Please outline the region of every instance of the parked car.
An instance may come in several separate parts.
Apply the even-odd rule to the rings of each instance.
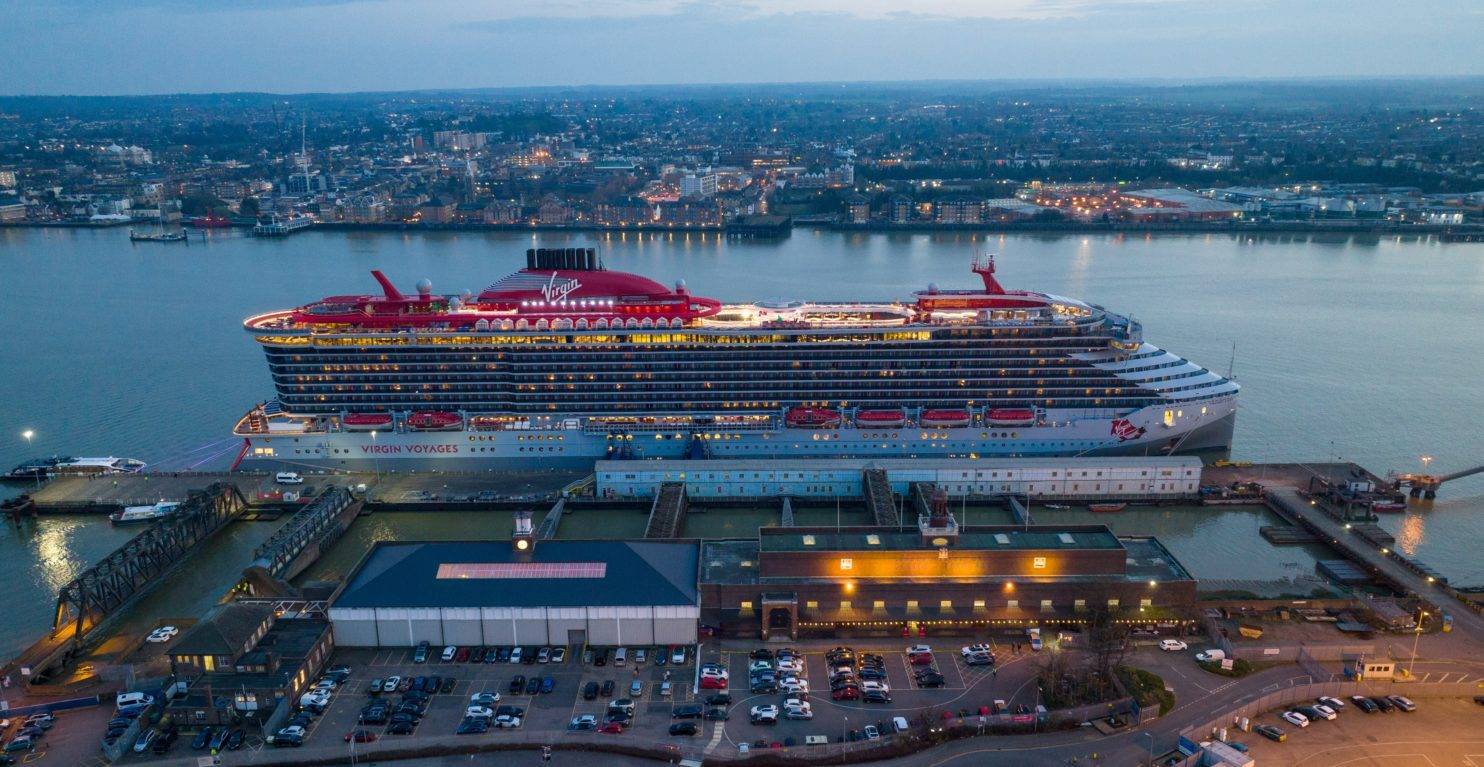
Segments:
[[[494,720],[494,725],[498,728],[506,729],[507,728],[517,728],[521,726],[522,722],[522,716],[514,714],[498,714]]]
[[[550,660],[551,649],[548,647],[541,647],[537,652],[537,662],[541,664],[547,664]]]
[[[671,649],[670,663],[674,665],[684,665],[686,658],[686,650],[684,646],[678,646]]]
[[[767,704],[754,706],[750,709],[749,716],[750,722],[755,725],[760,724],[775,724],[778,720],[780,712],[778,705]]]
[[[1410,699],[1400,695],[1389,695],[1386,699],[1390,702],[1398,709],[1404,712],[1411,712],[1415,711],[1417,707]]]
[[[610,697],[613,693],[615,689],[615,683],[611,680],[605,680],[602,684],[599,695],[603,697]]]
[[[672,736],[694,736],[700,733],[700,725],[695,722],[680,722],[672,724],[669,728],[669,734]]]
[[[192,740],[191,747],[194,750],[203,750],[208,747],[214,734],[214,729],[208,726],[199,731]]]
[[[568,729],[573,731],[592,730],[596,730],[598,725],[597,716],[590,714],[583,714],[574,717],[569,721]]]
[[[243,746],[245,739],[245,730],[242,728],[233,728],[229,733],[224,743],[226,750],[233,751],[238,750]]]
[[[292,746],[297,747],[302,745],[307,732],[303,726],[292,725],[281,729],[267,738],[268,744],[276,746]]]
[[[1389,713],[1396,709],[1394,705],[1386,696],[1377,696],[1370,698],[1382,713]]]
[[[1317,698],[1317,703],[1328,707],[1337,712],[1347,707],[1345,702],[1337,698],[1330,696],[1321,696]]]
[[[520,694],[524,691],[526,684],[526,678],[522,675],[518,674],[514,676],[509,684],[509,692],[512,694]]]
[[[729,706],[732,702],[731,694],[723,692],[709,695],[705,700],[707,705],[716,706]]]
[[[1354,695],[1350,698],[1356,706],[1365,713],[1370,714],[1376,713],[1380,710],[1378,705],[1369,698],[1359,695]]]
[[[353,742],[358,743],[366,743],[373,742],[377,739],[377,735],[373,731],[362,729],[358,729],[347,733],[344,737],[344,742],[349,743]]]
[[[1162,651],[1173,652],[1184,651],[1189,648],[1186,642],[1176,639],[1167,639],[1160,640],[1159,647]]]
[[[642,696],[644,687],[643,683],[640,679],[636,679],[631,682],[629,689],[629,696],[633,698],[637,698]]]
[[[1284,711],[1280,718],[1292,724],[1301,728],[1305,728],[1309,726],[1310,722],[1306,716],[1297,710]]]
[[[459,649],[456,646],[450,645],[444,648],[441,655],[441,660],[444,662],[450,662],[454,660],[458,653]]]
[[[563,647],[557,647],[552,649],[550,656],[550,663],[561,663],[565,662],[566,656],[566,649]]]
[[[1282,742],[1286,740],[1286,733],[1281,729],[1272,725],[1259,725],[1254,727],[1254,731],[1271,740],[1277,742]]]
[[[163,643],[169,641],[179,634],[179,629],[174,626],[162,626],[152,631],[146,638],[146,642],[153,643]]]
[[[584,700],[594,700],[598,696],[600,687],[598,683],[594,681],[590,681],[585,683],[582,689],[582,696]]]
[[[430,649],[428,641],[419,642],[414,651],[413,658],[413,662],[417,664],[426,663]]]
[[[704,719],[708,721],[725,721],[729,719],[729,713],[726,707],[719,706],[713,706],[706,709]]]
[[[546,676],[541,679],[540,688],[540,692],[544,694],[553,692],[555,684],[554,678],[550,676]]]
[[[892,698],[887,692],[880,690],[863,690],[861,693],[861,701],[867,703],[879,703],[883,704],[892,702]]]
[[[533,676],[528,678],[525,685],[524,692],[527,695],[534,695],[540,692],[542,681],[539,677]]]

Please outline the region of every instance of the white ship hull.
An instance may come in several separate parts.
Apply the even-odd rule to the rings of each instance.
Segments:
[[[239,468],[257,470],[339,469],[353,471],[500,470],[589,467],[597,460],[621,458],[640,460],[695,458],[744,459],[874,457],[1009,457],[1099,455],[1150,455],[1229,450],[1237,407],[1235,395],[1188,405],[1160,405],[1125,414],[1048,411],[1039,425],[1010,427],[979,425],[958,428],[826,429],[781,428],[753,431],[692,428],[683,430],[607,432],[587,427],[581,419],[553,420],[553,428],[428,432],[393,430],[376,433],[345,431],[323,432],[283,432],[245,435]]]

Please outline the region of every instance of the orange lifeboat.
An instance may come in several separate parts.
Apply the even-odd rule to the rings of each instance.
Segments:
[[[461,428],[463,420],[459,414],[445,411],[417,411],[408,415],[406,422],[408,428],[421,431],[447,431]]]
[[[971,422],[971,415],[969,411],[964,409],[927,409],[922,412],[920,419],[921,425],[925,428],[954,428],[968,426]]]
[[[387,413],[349,413],[342,420],[342,427],[348,431],[367,431],[390,428],[393,421],[391,414]]]
[[[895,409],[879,409],[859,410],[855,417],[856,425],[860,428],[899,428],[905,424],[905,414],[900,408]]]
[[[825,408],[793,407],[785,413],[785,424],[790,428],[836,428],[840,425],[841,419],[839,412],[835,410]]]
[[[986,419],[989,425],[998,427],[1017,426],[1030,426],[1034,424],[1036,419],[1035,413],[1032,409],[1024,408],[995,408],[987,410]]]

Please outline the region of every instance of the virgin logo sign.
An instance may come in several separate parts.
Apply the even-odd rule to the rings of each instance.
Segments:
[[[1116,419],[1112,421],[1110,433],[1117,438],[1119,442],[1135,439],[1141,436],[1145,433],[1145,429],[1141,427],[1136,426],[1126,419]]]
[[[548,303],[561,301],[581,287],[581,283],[575,279],[570,279],[560,283],[555,282],[558,274],[554,271],[547,284],[542,286],[541,293]]]

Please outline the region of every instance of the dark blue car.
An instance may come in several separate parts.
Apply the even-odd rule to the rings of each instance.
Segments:
[[[541,693],[551,693],[554,689],[555,681],[553,677],[548,676],[541,679],[540,690]]]

